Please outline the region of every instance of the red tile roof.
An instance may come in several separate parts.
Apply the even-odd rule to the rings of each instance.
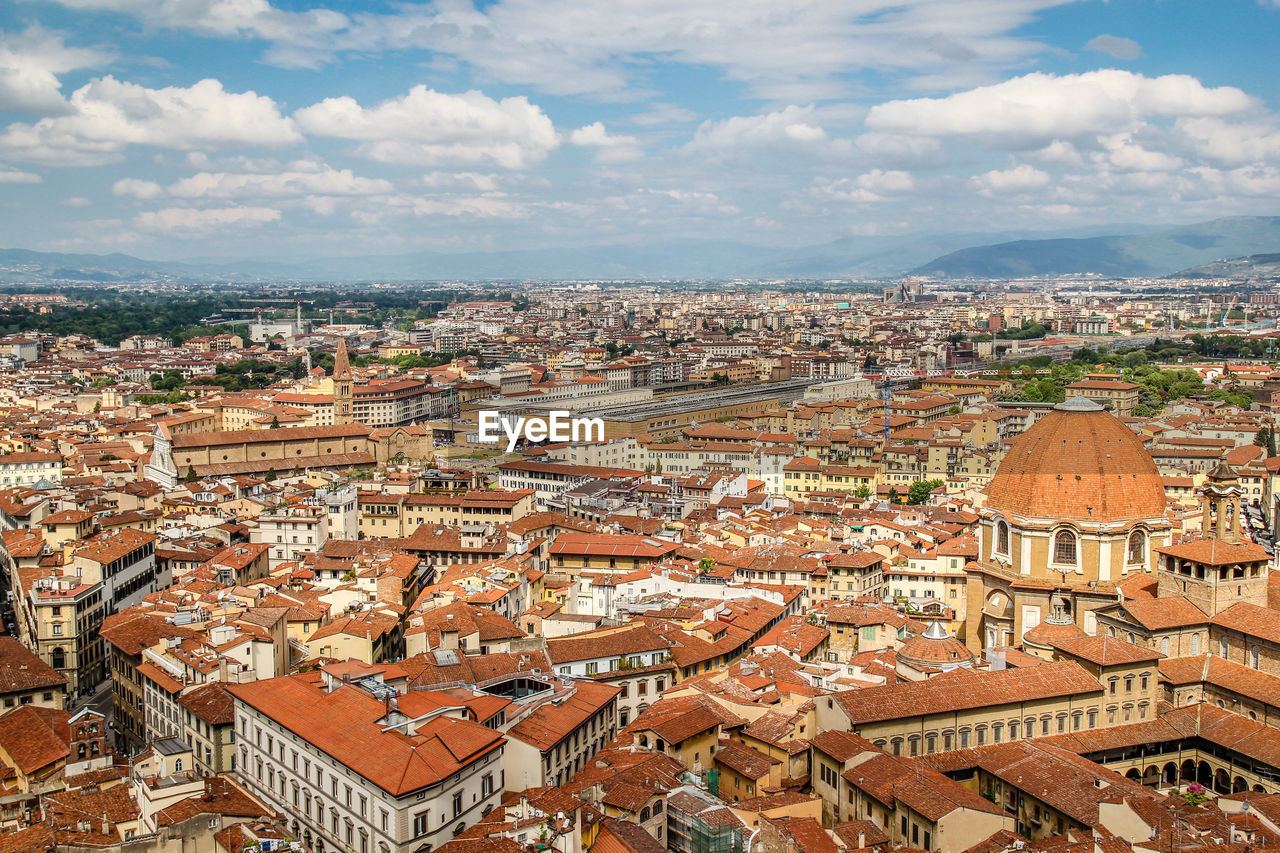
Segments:
[[[408,736],[401,730],[387,731],[377,722],[386,716],[385,704],[358,687],[343,685],[328,694],[304,676],[286,676],[244,684],[231,684],[227,689],[237,701],[245,703],[396,797],[422,789],[463,770],[484,755],[502,747],[504,735],[480,724],[439,716],[418,727],[416,733]],[[342,726],[334,726],[334,720],[342,720]]]

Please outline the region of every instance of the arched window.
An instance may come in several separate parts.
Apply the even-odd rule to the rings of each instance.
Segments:
[[[1220,648],[1219,652],[1220,656],[1225,659],[1229,656],[1229,639],[1225,636],[1220,637]]]
[[[51,664],[54,669],[60,669],[65,667],[65,651],[60,647],[55,647],[51,653]]]
[[[1170,638],[1166,637],[1161,638],[1160,647],[1161,654],[1167,656],[1169,652],[1169,639]]]
[[[1256,669],[1260,669],[1260,647],[1256,644],[1251,646],[1250,651],[1250,663],[1252,668]]]
[[[1010,545],[1010,529],[1008,524],[1003,520],[998,520],[996,526],[996,552],[1005,555],[1009,555]]]
[[[1200,635],[1197,633],[1192,635],[1191,642],[1191,655],[1198,655],[1200,652]]]
[[[1128,541],[1128,563],[1143,563],[1146,559],[1146,535],[1141,529],[1132,531]]]
[[[651,814],[650,808],[646,806],[641,809],[639,816],[640,822],[646,822],[650,820]]]
[[[1077,542],[1075,534],[1068,530],[1061,530],[1054,536],[1054,562],[1059,564],[1072,565],[1077,564]]]

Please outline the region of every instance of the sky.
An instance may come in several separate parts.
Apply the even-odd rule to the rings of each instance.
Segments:
[[[710,240],[788,247],[886,235],[1019,231],[1061,233],[1113,224],[1182,224],[1228,215],[1280,215],[1280,107],[1274,45],[1280,30],[1280,0],[557,0],[316,3],[299,0],[13,0],[0,4],[0,246],[71,252],[121,252],[154,259],[289,259],[418,251],[481,251]]]

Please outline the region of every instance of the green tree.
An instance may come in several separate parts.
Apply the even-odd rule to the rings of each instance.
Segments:
[[[189,465],[188,469],[184,477],[184,482],[188,483],[192,483],[198,480],[198,477],[192,465]]]
[[[909,488],[908,499],[909,504],[917,505],[925,503],[928,499],[930,495],[935,489],[945,486],[945,482],[941,480],[928,480],[913,482]]]
[[[869,486],[864,483],[855,490],[854,495],[861,500],[865,500],[871,496],[871,490]]]

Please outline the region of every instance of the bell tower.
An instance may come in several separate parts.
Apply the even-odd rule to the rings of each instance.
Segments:
[[[333,373],[332,377],[334,402],[333,413],[333,421],[335,425],[352,423],[354,419],[353,406],[353,382],[345,340],[340,338],[335,356]]]
[[[1224,463],[1220,463],[1209,475],[1201,489],[1202,510],[1202,538],[1236,544],[1240,541],[1239,533],[1241,505],[1244,492],[1239,483],[1237,474]]]

